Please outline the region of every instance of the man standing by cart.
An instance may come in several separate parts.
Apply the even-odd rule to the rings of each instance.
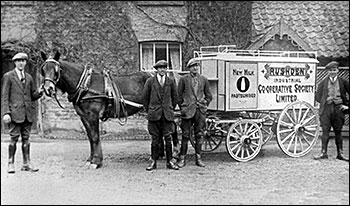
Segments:
[[[327,78],[322,81],[318,86],[316,93],[316,101],[320,103],[319,113],[322,130],[322,146],[321,153],[313,158],[317,160],[320,159],[327,159],[328,157],[327,150],[329,138],[329,133],[332,126],[335,135],[335,141],[337,149],[337,159],[346,161],[350,161],[343,156],[343,140],[341,134],[345,119],[345,113],[349,111],[348,106],[349,102],[346,96],[346,92],[349,96],[349,82],[342,78],[338,76],[339,69],[338,66],[339,66],[338,62],[332,61],[326,65],[325,69],[327,70],[328,74]]]
[[[166,72],[168,64],[165,60],[160,60],[153,66],[157,71],[155,76],[147,79],[143,92],[143,98],[145,110],[147,112],[148,126],[148,130],[152,138],[151,147],[151,161],[150,165],[146,169],[148,172],[157,168],[156,160],[157,160],[159,152],[159,142],[163,141],[164,136],[165,143],[166,157],[167,163],[166,165],[168,169],[172,169],[177,170],[179,169],[177,165],[171,161],[172,159],[172,147],[171,136],[174,132],[174,110],[177,104],[178,100],[178,96],[176,84],[174,79],[167,77]]]
[[[209,86],[209,82],[207,78],[199,74],[200,64],[198,60],[194,59],[190,59],[186,67],[190,70],[190,73],[183,76],[179,79],[178,87],[179,101],[179,105],[181,112],[181,118],[182,140],[180,151],[180,158],[178,162],[178,165],[180,168],[185,166],[186,162],[185,161],[188,148],[188,142],[190,138],[190,132],[192,125],[194,129],[195,142],[196,165],[200,167],[206,167],[201,158],[201,148],[204,135],[207,107],[212,100],[212,96],[210,92]]]

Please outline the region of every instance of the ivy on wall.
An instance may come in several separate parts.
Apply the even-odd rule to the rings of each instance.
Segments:
[[[55,50],[61,51],[61,59],[72,61],[76,63],[91,64],[95,69],[100,70],[104,68],[110,69],[113,74],[124,74],[133,72],[138,70],[139,62],[138,55],[138,42],[129,20],[123,10],[126,2],[120,1],[38,1],[35,6],[39,16],[35,26],[37,37],[36,41],[25,46],[25,48],[29,54],[33,54],[33,63],[36,64],[40,59],[40,50],[53,54]],[[188,35],[183,45],[183,65],[185,65],[189,59],[193,57],[193,51],[198,50],[202,46],[236,45],[238,49],[244,49],[247,45],[250,39],[251,29],[251,6],[252,2],[246,1],[186,1],[187,12],[187,27]],[[11,49],[15,51],[18,49]]]
[[[39,22],[37,27],[38,41],[39,46],[45,51],[52,54],[55,49],[58,49],[62,54],[61,58],[78,63],[89,64],[101,71],[105,68],[110,69],[112,73],[119,74],[125,74],[138,70],[138,46],[137,41],[126,14],[123,13],[123,2],[117,1],[88,1],[84,2],[74,1],[43,1],[38,4],[39,18]],[[79,7],[79,12],[76,11]]]
[[[247,47],[251,37],[251,30],[252,22],[251,18],[252,2],[248,1],[188,1],[186,2],[188,13],[187,23],[190,32],[184,43],[183,50],[184,63],[186,63],[189,59],[193,57],[193,52],[203,46],[232,45],[236,45],[236,49],[243,49]]]

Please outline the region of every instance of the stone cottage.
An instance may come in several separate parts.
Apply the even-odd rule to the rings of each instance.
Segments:
[[[301,51],[317,51],[319,63],[318,68],[318,83],[324,76],[323,67],[332,59],[340,62],[342,76],[349,78],[349,2],[341,1],[324,2],[304,1],[299,2],[291,1],[248,1],[244,2],[210,1],[203,2],[191,1],[66,1],[1,1],[1,29],[2,75],[14,67],[10,60],[15,53],[21,51],[27,52],[31,59],[27,69],[40,83],[40,77],[37,73],[37,67],[41,64],[40,51],[51,53],[56,50],[60,50],[62,59],[78,63],[93,65],[96,70],[107,68],[116,75],[151,69],[153,64],[160,59],[166,59],[173,70],[183,70],[187,62],[201,46],[224,45],[235,45],[240,49],[284,50]],[[71,104],[67,100],[66,94],[61,94],[59,99],[66,109],[62,111],[52,99],[44,97],[37,104],[37,117],[32,131],[45,136],[54,137],[59,136],[59,131],[75,132],[72,138],[77,138],[80,134],[85,138],[83,127]],[[120,126],[113,119],[101,124],[102,132],[113,136],[126,137],[131,132],[143,138],[147,136],[146,121],[142,115],[134,115],[125,126]],[[1,129],[2,133],[7,132],[2,122]]]

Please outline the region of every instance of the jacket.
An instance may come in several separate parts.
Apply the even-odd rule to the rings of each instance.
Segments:
[[[148,113],[146,118],[150,121],[159,121],[163,113],[165,118],[165,119],[169,121],[174,121],[174,110],[177,104],[178,100],[177,86],[174,79],[166,76],[163,88],[164,90],[163,96],[161,96],[161,86],[158,81],[156,76],[147,79],[144,87],[143,94],[143,104],[146,112]]]
[[[322,80],[318,86],[316,93],[316,98],[315,96],[316,101],[320,103],[319,114],[320,116],[323,113],[327,98],[328,92],[328,83],[330,80],[330,79],[327,75],[327,79],[326,77],[323,81]],[[341,98],[343,102],[343,104],[349,106],[349,102],[347,98],[346,97],[346,93],[350,94],[349,93],[349,82],[342,78],[338,76],[337,78],[339,82],[339,86]]]
[[[194,90],[192,86],[192,78],[191,74],[186,74],[179,79],[178,89],[179,101],[179,106],[181,110],[181,118],[187,119],[192,118],[195,114],[197,107],[204,115],[207,111],[207,107],[210,103],[212,100],[212,95],[210,91],[209,82],[207,78],[201,75],[200,74],[198,78],[199,80],[198,85],[197,96],[195,95]]]
[[[11,120],[17,123],[21,123],[24,122],[26,116],[29,122],[33,122],[35,114],[35,106],[34,101],[40,98],[41,96],[37,90],[32,77],[30,74],[25,72],[25,86],[23,89],[22,83],[18,77],[16,72],[14,69],[4,74],[3,78],[2,95],[2,106],[4,110],[3,115],[8,114],[11,116]]]

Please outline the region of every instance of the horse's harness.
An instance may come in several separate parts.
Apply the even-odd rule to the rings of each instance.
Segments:
[[[88,65],[86,65],[81,75],[73,94],[68,96],[68,100],[74,104],[76,104],[82,101],[90,99],[102,98],[106,98],[113,103],[108,102],[107,110],[112,110],[112,118],[118,118],[120,124],[123,125],[127,122],[127,117],[126,104],[139,108],[143,107],[143,105],[130,101],[124,99],[122,94],[119,89],[117,85],[113,82],[109,72],[110,71],[105,69],[103,70],[105,89],[104,94],[101,94],[101,92],[88,88],[91,82],[92,68]],[[44,62],[55,62],[55,73],[57,74],[57,78],[53,80],[49,78],[44,78],[43,85],[47,81],[54,83],[55,87],[60,78],[60,73],[61,67],[59,62],[53,59],[48,59]],[[54,96],[59,106],[64,109],[57,98],[56,94],[54,92]],[[102,121],[106,121],[110,116],[108,115],[101,118]],[[87,92],[90,92],[96,95],[93,96],[85,96]],[[124,114],[125,120],[121,120],[121,112]]]

